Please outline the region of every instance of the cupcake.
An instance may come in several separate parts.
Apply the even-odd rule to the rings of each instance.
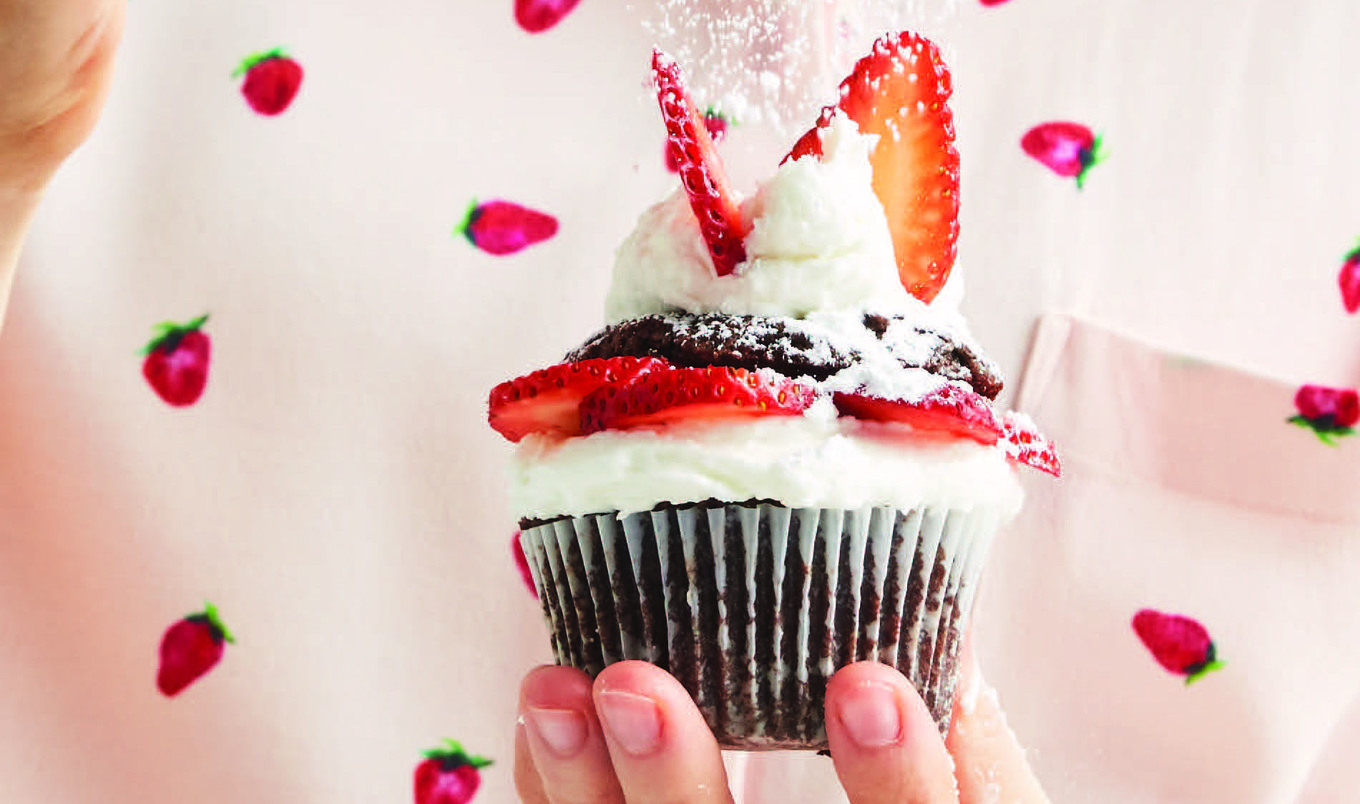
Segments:
[[[741,749],[824,748],[824,686],[839,666],[872,659],[899,668],[918,689],[943,730],[948,728],[961,639],[993,535],[1021,507],[1018,464],[1058,474],[1056,454],[1025,417],[994,409],[1002,384],[996,368],[978,349],[944,286],[953,265],[957,232],[958,155],[954,149],[949,76],[933,43],[910,33],[883,37],[841,86],[841,102],[825,111],[770,178],[744,201],[729,188],[717,153],[674,62],[658,51],[652,63],[671,156],[679,167],[681,189],[646,212],[619,250],[606,306],[608,324],[552,366],[499,385],[490,395],[489,423],[517,446],[510,470],[513,505],[558,662],[596,674],[613,662],[638,658],[668,670],[690,691],[722,746]]]

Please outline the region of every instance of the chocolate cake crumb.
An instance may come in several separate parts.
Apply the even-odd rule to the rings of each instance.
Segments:
[[[863,322],[865,328],[871,331],[881,340],[889,327],[889,320],[885,317],[878,314],[869,313],[864,315]]]

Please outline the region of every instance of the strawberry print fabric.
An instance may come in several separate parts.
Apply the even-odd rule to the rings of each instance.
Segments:
[[[409,801],[421,753],[447,734],[496,764],[477,769],[476,804],[509,804],[517,680],[549,655],[540,612],[507,549],[506,444],[485,426],[487,391],[502,380],[551,363],[600,326],[614,249],[644,208],[675,188],[645,76],[654,42],[625,3],[537,4],[571,12],[538,34],[526,31],[513,3],[416,2],[399,15],[360,0],[210,3],[134,0],[109,108],[92,140],[58,176],[28,238],[0,348],[0,801],[97,804],[189,800],[202,804]],[[952,64],[961,174],[960,280],[945,288],[1010,383],[1009,405],[1028,411],[1060,448],[1064,478],[1025,471],[1029,505],[998,542],[978,610],[977,652],[1054,800],[1114,804],[1333,804],[1360,789],[1359,610],[1360,438],[1329,448],[1287,420],[1299,387],[1356,388],[1360,317],[1346,313],[1354,270],[1338,263],[1360,228],[1359,108],[1348,71],[1360,6],[1346,0],[1177,4],[1020,0],[919,15]],[[146,384],[138,352],[155,322],[207,312],[212,346],[207,390],[191,405],[173,409]],[[161,635],[206,598],[220,606],[240,644],[173,700],[155,687]],[[1189,687],[1157,665],[1129,626],[1139,608],[1188,614],[1206,624],[1227,665]],[[733,757],[732,780],[744,804],[841,801],[824,757]],[[492,257],[455,233],[472,199],[505,199],[556,218],[556,234],[510,256]],[[1030,127],[1053,120],[1083,121],[1112,146],[1080,193],[1017,147]],[[283,42],[306,74],[281,114],[259,114],[230,72],[247,55]],[[719,146],[734,189],[745,194],[787,151],[791,139],[743,117]],[[850,65],[828,69],[823,104]],[[808,125],[816,105],[786,115]]]
[[[1087,172],[1103,158],[1101,138],[1083,124],[1064,121],[1057,121],[1038,125],[1026,132],[1021,139],[1021,147],[1030,156],[1060,176],[1075,178],[1078,189],[1083,186]]]
[[[1220,669],[1224,663],[1218,656],[1216,645],[1203,625],[1191,617],[1142,608],[1134,616],[1131,624],[1136,634],[1158,663],[1169,672],[1185,677],[1187,684],[1192,683],[1210,672]]]
[[[263,116],[277,116],[287,110],[299,92],[305,72],[300,63],[280,47],[266,52],[255,54],[242,61],[232,77],[242,77],[241,93],[251,108]]]
[[[1360,483],[1360,451],[1326,448],[1288,427],[1272,425],[1276,410],[1294,396],[1291,384],[1158,349],[1074,318],[1047,317],[1041,326],[1019,398],[1064,446],[1066,490],[1029,484],[1030,505],[997,556],[999,566],[981,603],[979,631],[998,638],[983,641],[981,660],[994,679],[1004,666],[1015,682],[1005,693],[1012,726],[1024,733],[1040,768],[1059,750],[1069,781],[1047,782],[1054,800],[1069,800],[1104,778],[1111,801],[1280,802],[1346,800],[1300,797],[1317,770],[1318,747],[1345,738],[1333,733],[1340,715],[1360,701],[1359,590],[1342,580],[1360,571],[1360,503],[1347,491]],[[1208,625],[1225,666],[1188,687],[1150,662],[1145,648],[1125,629],[1132,609],[1144,606],[1191,615]],[[1084,710],[1060,692],[1065,685],[1092,682],[1110,691]],[[1037,600],[1025,588],[1044,583],[1056,565],[1069,580]],[[1212,768],[1202,762],[1205,740],[1214,745]],[[1164,772],[1148,777],[1139,766],[1154,761]],[[1024,599],[1023,610],[1006,609]]]

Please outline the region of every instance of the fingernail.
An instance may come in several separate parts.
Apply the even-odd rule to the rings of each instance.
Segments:
[[[897,743],[901,737],[901,726],[900,709],[896,693],[890,686],[876,682],[866,682],[845,692],[840,701],[837,712],[840,721],[850,738],[862,748],[881,748]]]
[[[644,757],[655,752],[660,742],[661,724],[659,708],[651,698],[631,693],[618,691],[606,691],[599,694],[597,703],[600,714],[611,737],[626,752],[637,757]]]
[[[587,729],[584,717],[581,713],[573,710],[536,708],[528,709],[528,719],[535,733],[553,754],[563,759],[570,758],[579,752],[587,739]]]

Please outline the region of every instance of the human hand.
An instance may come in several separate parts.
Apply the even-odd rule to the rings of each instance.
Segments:
[[[121,37],[126,0],[0,0],[0,324],[3,320],[10,286],[24,236],[45,187],[62,162],[88,137],[102,109],[109,87],[117,43]]]
[[[115,50],[121,35],[125,10],[125,0],[0,0],[0,187],[11,194],[39,192],[64,159],[88,137],[103,106],[111,78]]]
[[[515,779],[522,801],[534,804],[732,804],[718,745],[686,691],[667,673],[647,663],[630,661],[607,667],[593,684],[582,671],[563,667],[540,667],[529,673],[522,683],[519,707],[521,726],[517,729]],[[1016,804],[1048,804],[996,702],[973,666],[967,655],[948,741],[943,740],[920,697],[901,674],[887,666],[868,661],[843,668],[829,682],[826,697],[828,739],[836,771],[851,804],[980,804],[1002,800]]]

